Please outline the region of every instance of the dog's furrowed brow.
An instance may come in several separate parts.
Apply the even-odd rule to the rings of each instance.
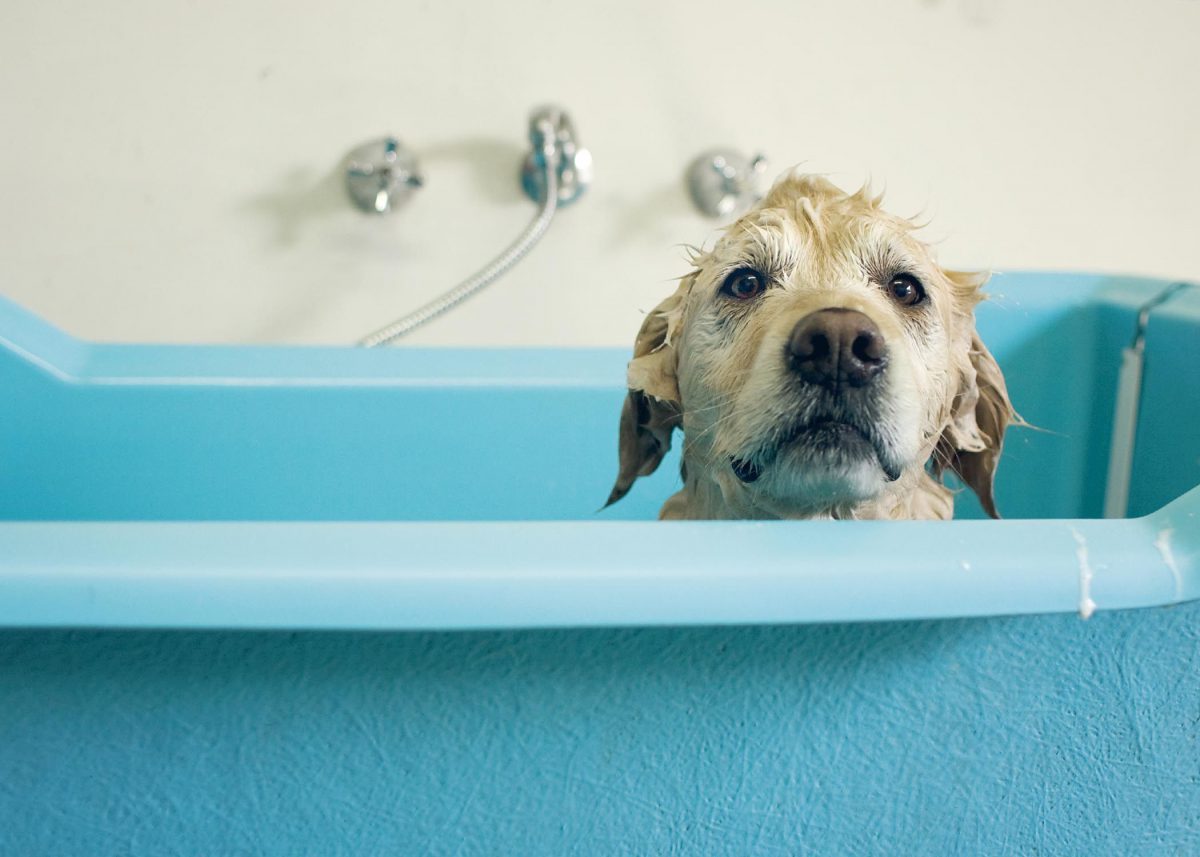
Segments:
[[[758,221],[744,223],[729,248],[730,257],[729,264],[733,266],[748,265],[776,280],[786,280],[798,266],[803,249],[800,235],[794,227],[789,228],[782,217],[764,217]]]
[[[898,273],[910,273],[920,270],[921,266],[913,254],[904,248],[891,241],[884,239],[876,239],[869,242],[867,248],[858,259],[863,273],[871,282],[882,284],[886,283]]]

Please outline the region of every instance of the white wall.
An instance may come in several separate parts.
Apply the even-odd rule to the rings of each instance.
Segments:
[[[679,244],[704,242],[714,226],[691,211],[680,179],[687,162],[702,149],[724,143],[768,154],[776,171],[800,160],[851,188],[873,174],[898,213],[929,212],[944,261],[969,266],[1087,269],[1200,278],[1200,61],[1200,2],[1009,2],[989,0],[807,4],[755,2],[449,3],[142,0],[112,4],[9,1],[0,6],[0,102],[4,107],[0,176],[0,291],[80,336],[102,340],[349,342],[470,274],[513,237],[534,211],[514,181],[529,108],[550,99],[566,105],[595,156],[597,176],[590,196],[562,214],[542,246],[507,279],[410,340],[414,343],[629,344],[641,316],[685,269]],[[391,130],[422,154],[429,183],[408,208],[384,220],[362,216],[346,203],[335,167],[350,146]]]

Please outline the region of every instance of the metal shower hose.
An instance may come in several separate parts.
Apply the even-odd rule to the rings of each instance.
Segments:
[[[365,347],[374,347],[386,345],[440,316],[496,280],[527,255],[546,232],[558,208],[558,167],[559,154],[552,127],[545,136],[546,142],[542,147],[545,195],[537,216],[511,245],[488,265],[475,274],[432,301],[362,339],[359,344]]]

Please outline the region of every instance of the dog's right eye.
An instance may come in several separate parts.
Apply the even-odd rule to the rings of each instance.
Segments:
[[[923,302],[926,296],[925,290],[919,279],[910,274],[903,273],[893,276],[888,285],[888,290],[895,301],[906,307],[914,307]]]
[[[739,268],[728,275],[721,288],[721,293],[736,300],[743,301],[752,299],[760,295],[767,288],[767,277],[760,272],[751,268]]]

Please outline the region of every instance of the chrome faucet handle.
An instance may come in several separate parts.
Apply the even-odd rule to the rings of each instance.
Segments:
[[[389,137],[365,143],[353,150],[346,158],[345,180],[348,193],[357,206],[364,211],[376,214],[384,214],[405,203],[415,190],[423,186],[424,180],[415,155],[394,137]]]
[[[529,119],[529,136],[532,150],[523,162],[521,173],[522,188],[534,201],[541,202],[545,195],[545,181],[544,172],[548,164],[557,164],[558,206],[566,205],[578,199],[592,182],[592,160],[590,152],[579,145],[573,122],[565,111],[555,106],[546,106],[534,110]]]
[[[710,217],[722,217],[743,211],[759,201],[762,195],[759,189],[760,181],[767,162],[763,155],[757,154],[749,158],[736,151],[728,149],[714,149],[703,153],[693,160],[687,171],[687,181],[692,200],[701,213]]]

